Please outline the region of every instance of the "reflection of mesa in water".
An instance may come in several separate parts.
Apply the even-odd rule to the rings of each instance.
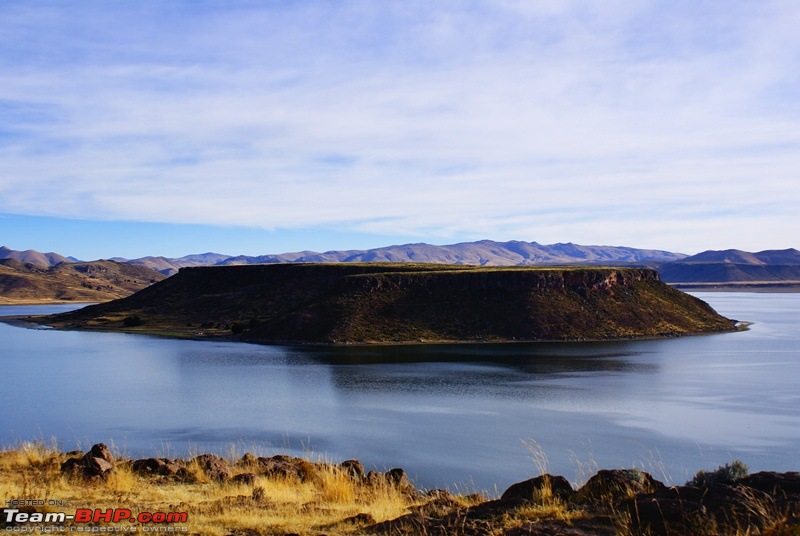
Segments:
[[[733,322],[716,314],[706,303],[663,284],[654,270],[634,268],[539,267],[487,268],[472,266],[377,264],[291,264],[189,268],[130,297],[47,318],[44,322],[60,328],[122,330],[197,338],[223,337],[252,342],[353,343],[402,343],[612,339],[667,336],[733,330]]]
[[[520,439],[534,438],[548,452],[550,472],[576,481],[586,477],[577,461],[594,460],[600,467],[662,467],[670,483],[686,482],[698,467],[710,469],[736,458],[745,461],[752,469],[797,470],[800,429],[797,401],[800,294],[715,293],[700,295],[726,316],[754,321],[751,331],[699,337],[579,343],[305,346],[265,346],[222,341],[195,341],[95,332],[26,330],[0,324],[3,347],[0,365],[13,380],[0,389],[0,406],[6,409],[1,444],[10,445],[28,438],[55,436],[66,448],[85,447],[89,438],[108,439],[130,455],[180,457],[207,451],[227,456],[232,447],[262,455],[282,454],[339,460],[357,457],[371,470],[402,466],[416,484],[428,488],[464,486],[468,489],[502,489],[536,470]],[[27,308],[12,307],[6,314],[36,314]],[[38,306],[48,312],[58,306]]]

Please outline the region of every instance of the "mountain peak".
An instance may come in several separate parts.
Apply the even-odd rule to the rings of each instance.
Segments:
[[[59,254],[51,252],[43,253],[33,250],[17,251],[2,245],[0,248],[0,259],[13,259],[25,263],[47,267],[54,266],[62,262],[71,263],[74,261]]]

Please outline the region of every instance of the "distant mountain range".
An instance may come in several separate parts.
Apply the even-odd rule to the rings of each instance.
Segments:
[[[707,251],[659,266],[658,269],[663,280],[670,283],[684,283],[688,287],[701,285],[707,286],[717,283],[732,283],[754,285],[780,284],[792,283],[800,285],[800,253],[797,249],[769,250],[753,253],[732,249],[720,251]]]
[[[800,252],[796,249],[770,250],[753,253],[739,250],[707,251],[691,256],[667,251],[611,246],[587,246],[568,243],[546,245],[520,241],[499,242],[484,240],[480,241],[439,246],[422,243],[390,246],[366,250],[343,250],[323,252],[306,251],[256,256],[234,256],[215,253],[194,254],[178,258],[146,257],[135,259],[113,258],[108,261],[144,268],[165,276],[174,275],[180,268],[196,266],[219,266],[284,263],[361,262],[407,262],[488,266],[572,265],[580,264],[599,265],[647,266],[657,269],[665,282],[688,288],[761,285],[800,286]],[[32,250],[16,251],[3,246],[0,250],[0,259],[13,260],[25,265],[51,267],[64,263],[75,263],[77,259],[54,253],[41,253]],[[153,278],[142,272],[141,277],[148,280]],[[6,264],[6,272],[13,265]]]
[[[24,263],[42,266],[54,266],[62,262],[73,262],[79,260],[71,257],[66,257],[56,253],[51,252],[47,253],[42,253],[32,250],[18,251],[12,250],[4,246],[0,247],[0,260],[11,259]]]
[[[170,276],[180,268],[191,266],[269,264],[290,262],[301,263],[342,262],[408,262],[486,266],[604,264],[659,264],[686,258],[684,254],[663,251],[611,246],[585,246],[569,243],[561,243],[550,245],[519,241],[501,242],[482,240],[483,241],[440,246],[421,243],[391,246],[366,250],[343,250],[320,253],[309,251],[258,256],[229,256],[212,253],[193,255],[179,258],[147,257],[132,260],[117,258],[111,260],[145,266]]]

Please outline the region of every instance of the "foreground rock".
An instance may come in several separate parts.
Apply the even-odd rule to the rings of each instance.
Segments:
[[[74,475],[79,475],[89,478],[105,478],[115,468],[115,460],[109,448],[104,443],[100,443],[93,446],[86,454],[79,458],[75,457],[70,458],[61,465],[61,472]]]
[[[662,489],[654,493],[637,495],[625,503],[625,507],[630,517],[632,529],[643,533],[679,535],[691,535],[699,533],[700,529],[711,530],[720,533],[740,531],[744,533],[757,533],[780,526],[795,526],[794,532],[781,532],[781,534],[800,534],[800,473],[786,473],[761,472],[735,481],[714,483],[704,488],[689,486],[678,486]]]
[[[365,532],[375,534],[446,535],[478,536],[492,533],[507,536],[575,536],[631,534],[646,536],[694,536],[700,534],[728,535],[759,534],[800,535],[800,474],[763,472],[732,482],[716,482],[704,488],[689,486],[667,487],[647,473],[636,470],[601,470],[576,491],[562,476],[545,475],[520,482],[509,487],[498,500],[487,500],[467,508],[452,503],[442,512],[430,507],[437,499],[416,511],[395,519],[374,524],[365,528]]]
[[[348,511],[332,522],[315,527],[319,534],[336,533],[385,535],[451,536],[589,536],[641,535],[645,536],[744,535],[796,536],[800,533],[800,472],[762,472],[748,475],[746,467],[740,461],[712,472],[702,471],[688,485],[668,487],[645,472],[634,469],[600,470],[577,490],[562,476],[546,474],[513,484],[497,500],[478,495],[457,495],[444,490],[421,491],[416,489],[402,469],[396,468],[385,472],[367,471],[359,460],[347,460],[339,464],[316,462],[285,455],[262,457],[246,454],[234,463],[213,454],[203,454],[190,459],[146,458],[135,460],[116,459],[105,444],[96,444],[89,451],[72,453],[61,465],[61,471],[75,478],[102,484],[115,471],[129,470],[159,485],[217,486],[226,495],[219,505],[242,505],[256,510],[275,507],[275,503],[265,498],[271,485],[324,486],[331,478],[348,481],[361,493],[383,495],[388,489],[404,503],[402,515],[389,520],[376,520],[372,513]],[[260,536],[266,533],[250,528],[231,534]],[[313,511],[326,508],[325,503],[315,501],[303,506]]]

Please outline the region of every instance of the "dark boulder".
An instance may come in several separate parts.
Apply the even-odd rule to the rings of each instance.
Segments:
[[[61,472],[66,474],[73,475],[82,475],[83,471],[82,458],[70,458],[61,464],[60,468]]]
[[[654,493],[665,488],[664,484],[656,480],[648,473],[635,469],[616,469],[614,470],[600,470],[585,483],[578,491],[578,498],[583,501],[598,503],[614,504],[638,494]]]
[[[691,535],[699,533],[717,533],[740,530],[746,533],[760,531],[774,521],[778,513],[775,503],[772,497],[763,492],[740,484],[716,484],[704,489],[688,486],[681,486],[666,488],[654,493],[640,495],[629,500],[623,506],[630,517],[632,527],[635,532],[645,532],[655,535]]]
[[[277,456],[272,458],[258,457],[258,468],[262,475],[273,478],[281,478],[288,479],[293,478],[300,479],[302,476],[297,466],[292,463],[290,458]]]
[[[566,501],[570,500],[574,496],[575,492],[570,483],[562,476],[543,474],[543,475],[521,482],[512,485],[501,495],[501,500],[517,499],[521,499],[533,502],[538,501],[550,497],[557,498]]]
[[[92,446],[90,450],[80,458],[70,458],[61,464],[61,472],[74,475],[81,475],[87,478],[104,478],[115,468],[115,460],[109,448],[105,444],[101,443]]]
[[[259,457],[257,460],[257,466],[258,470],[262,475],[274,478],[295,478],[304,481],[308,481],[312,480],[318,476],[318,466],[308,461],[301,458],[294,458],[283,455],[277,455],[272,457]]]
[[[183,465],[180,460],[173,460],[166,458],[150,458],[135,460],[132,465],[132,470],[137,473],[144,475],[158,475],[173,478],[179,480],[184,480],[191,479],[190,474]]]
[[[116,463],[110,449],[103,443],[99,443],[92,446],[90,450],[85,456],[86,458],[90,457],[104,460],[109,464],[113,466]]]
[[[448,511],[443,515],[434,508],[417,507],[414,512],[389,521],[382,522],[365,528],[365,533],[406,534],[423,534],[427,536],[483,536],[493,533],[503,518],[521,506],[529,505],[529,502],[521,499],[488,501],[468,508],[456,508]]]
[[[339,467],[355,478],[362,479],[366,477],[364,466],[359,460],[353,459],[351,460],[347,460],[342,462]]]
[[[414,494],[416,490],[408,478],[405,472],[402,468],[393,468],[386,472],[384,476],[389,484],[397,488],[403,493]]]
[[[751,488],[771,494],[800,495],[800,473],[796,472],[788,472],[784,473],[770,472],[765,471],[749,475],[739,480],[738,482]]]
[[[768,494],[773,497],[779,510],[785,512],[787,517],[792,518],[800,518],[800,473],[796,472],[776,473],[778,472],[760,472],[748,476],[738,481],[741,484]]]
[[[109,448],[103,442],[92,446],[89,452],[84,455],[82,462],[84,466],[84,472],[86,476],[98,476],[103,477],[114,468],[115,464],[114,458]]]
[[[231,465],[227,461],[220,457],[212,454],[204,454],[194,458],[192,462],[202,469],[209,478],[209,479],[220,482],[225,482],[231,477],[232,471]]]

